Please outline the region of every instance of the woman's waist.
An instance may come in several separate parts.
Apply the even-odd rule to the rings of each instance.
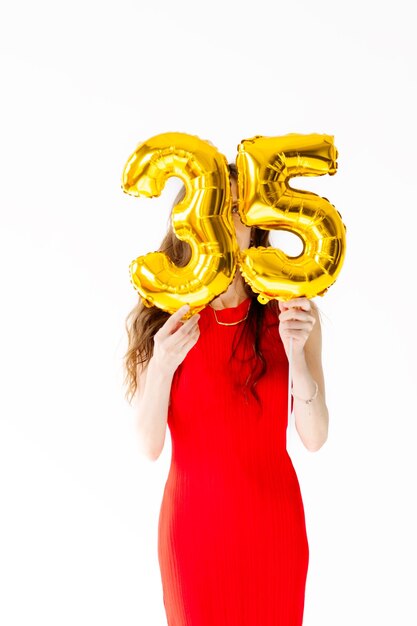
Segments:
[[[250,455],[242,456],[233,451],[227,456],[210,455],[207,450],[197,456],[188,454],[181,454],[177,450],[173,451],[167,482],[175,488],[184,489],[198,489],[207,491],[211,489],[227,488],[234,489],[239,485],[248,487],[261,486],[272,489],[287,488],[289,482],[298,482],[297,476],[290,457],[285,447],[272,455],[263,454],[260,458]]]
[[[224,423],[220,425],[209,422],[204,427],[187,424],[180,428],[170,428],[170,435],[172,447],[172,460],[178,467],[191,468],[218,467],[224,469],[250,464],[256,466],[260,469],[264,466],[268,468],[278,467],[290,460],[287,450],[286,433],[286,425],[275,420],[266,426],[248,427],[244,425],[240,428]]]
[[[251,511],[258,511],[261,516],[278,516],[280,519],[284,511],[287,519],[291,511],[298,516],[303,509],[302,498],[297,476],[291,463],[287,461],[278,466],[270,467],[268,473],[250,468],[242,468],[240,472],[222,472],[220,468],[199,468],[193,471],[180,468],[175,464],[171,465],[161,505],[161,513],[164,519],[173,519],[185,524],[189,519],[214,520],[213,516],[219,515],[219,522],[228,519],[236,519],[242,521],[242,516],[247,517]]]

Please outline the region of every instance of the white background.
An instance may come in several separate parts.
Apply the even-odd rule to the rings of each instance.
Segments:
[[[210,140],[232,161],[239,141],[253,136],[319,132],[334,135],[339,154],[337,176],[304,179],[302,187],[328,197],[340,212],[347,227],[346,259],[340,276],[324,297],[315,299],[322,312],[323,356],[330,421],[329,440],[319,452],[309,453],[291,429],[288,444],[303,493],[310,544],[310,565],[306,591],[305,626],[415,625],[415,512],[415,386],[414,231],[414,165],[416,144],[415,37],[411,0],[346,2],[304,0],[296,2],[152,2],[76,0],[70,3],[15,1],[2,9],[0,38],[1,56],[1,222],[0,245],[1,288],[0,577],[0,622],[6,626],[165,625],[157,553],[157,520],[170,460],[170,437],[156,464],[140,457],[133,427],[134,415],[124,398],[121,363],[126,344],[124,320],[137,298],[128,278],[129,261],[159,246],[179,180],[171,179],[159,200],[134,199],[122,193],[119,179],[125,162],[138,143],[160,132],[187,132]]]

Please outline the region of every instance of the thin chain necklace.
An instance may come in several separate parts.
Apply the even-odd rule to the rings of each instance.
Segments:
[[[235,322],[230,322],[228,323],[219,321],[216,314],[216,310],[210,305],[211,309],[212,308],[216,321],[219,325],[229,326],[236,325],[242,322],[247,319],[249,312],[250,304],[247,312],[244,318]]]

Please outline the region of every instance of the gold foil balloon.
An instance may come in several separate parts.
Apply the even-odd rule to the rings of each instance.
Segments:
[[[212,299],[226,290],[235,275],[238,248],[231,211],[231,194],[227,160],[213,145],[195,136],[182,133],[166,133],[155,136],[139,145],[127,161],[122,174],[122,188],[126,193],[136,196],[154,197],[160,195],[168,178],[175,175],[182,180],[186,188],[185,199],[172,210],[172,226],[177,237],[191,245],[191,259],[185,267],[177,267],[163,252],[152,252],[134,259],[129,267],[132,284],[141,296],[146,306],[156,306],[170,313],[187,303],[191,306],[186,318],[200,310]]]
[[[239,254],[239,265],[244,278],[258,295],[258,300],[264,304],[274,297],[283,300],[304,296],[309,298],[324,294],[335,281],[341,269],[345,254],[345,227],[340,214],[328,200],[311,192],[294,189],[288,185],[289,178],[297,176],[335,175],[337,168],[337,151],[333,143],[333,136],[314,134],[307,135],[289,134],[281,137],[269,137],[259,136],[244,140],[239,144],[237,160],[238,174],[239,211],[242,222],[247,225],[269,230],[278,229],[287,230],[299,236],[304,244],[302,253],[296,257],[289,257],[280,250],[272,247],[260,247],[243,250]]]

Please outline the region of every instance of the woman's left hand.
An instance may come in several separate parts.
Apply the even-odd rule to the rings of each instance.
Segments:
[[[280,323],[279,327],[279,331],[288,359],[289,359],[290,338],[293,337],[293,345],[292,352],[295,357],[303,352],[305,344],[312,330],[316,320],[311,312],[312,308],[310,300],[304,296],[286,301],[278,301],[279,307],[281,312],[279,316]]]

